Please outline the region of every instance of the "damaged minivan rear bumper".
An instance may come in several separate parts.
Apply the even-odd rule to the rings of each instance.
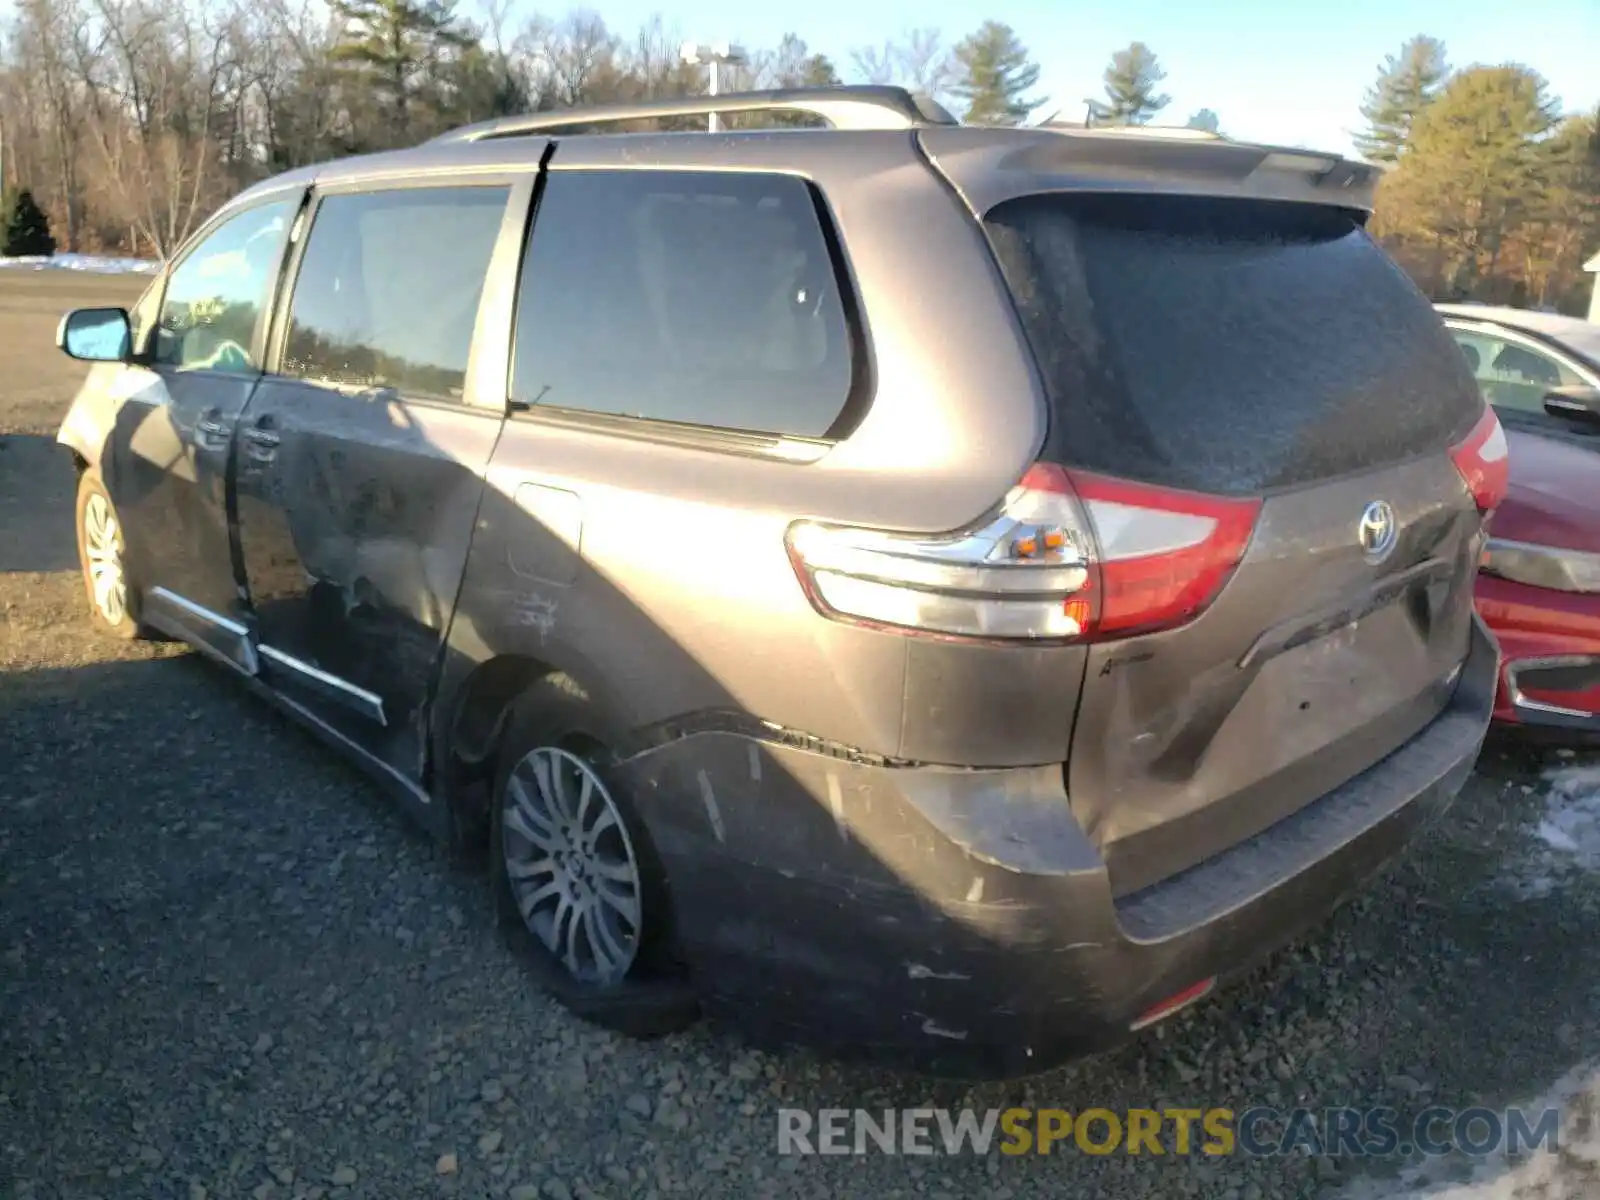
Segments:
[[[993,771],[892,765],[724,732],[697,733],[640,755],[624,764],[668,877],[678,938],[708,1012],[731,1018],[759,1043],[799,1042],[845,1058],[863,1056],[933,1074],[996,1079],[1035,1073],[1122,1039],[1165,1002],[1205,994],[1207,981],[1236,973],[1322,919],[1399,851],[1420,826],[1447,807],[1471,770],[1489,723],[1497,678],[1498,648],[1475,617],[1470,648],[1448,707],[1419,734],[1374,766],[1251,839],[1136,893],[1115,898],[1105,865],[1071,814],[1060,765]]]

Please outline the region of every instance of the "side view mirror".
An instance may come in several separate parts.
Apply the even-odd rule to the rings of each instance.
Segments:
[[[59,349],[74,359],[93,362],[126,362],[131,357],[131,327],[127,312],[120,308],[86,308],[71,311],[64,316],[58,328],[56,341]]]
[[[1546,392],[1542,401],[1545,411],[1551,415],[1585,423],[1600,424],[1600,388],[1580,384],[1558,387]]]

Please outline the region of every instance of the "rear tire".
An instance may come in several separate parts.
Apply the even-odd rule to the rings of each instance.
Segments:
[[[573,1014],[596,1025],[631,1036],[653,1037],[683,1029],[698,1017],[698,1003],[672,953],[671,914],[664,874],[642,821],[612,770],[624,735],[573,681],[557,674],[538,681],[515,704],[501,743],[491,803],[490,871],[499,925],[539,984]]]
[[[148,631],[139,621],[139,591],[127,574],[123,526],[114,504],[97,472],[91,468],[80,473],[75,512],[79,563],[93,621],[97,628],[115,638],[127,640],[148,636]]]

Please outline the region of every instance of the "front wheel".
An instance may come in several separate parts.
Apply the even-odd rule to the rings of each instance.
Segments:
[[[125,555],[126,545],[122,523],[102,480],[91,468],[80,475],[76,507],[77,539],[80,565],[90,608],[97,626],[117,638],[132,639],[145,633],[137,617],[138,596],[127,575]]]
[[[491,870],[501,924],[544,988],[575,1015],[598,1025],[635,1036],[653,1036],[682,1028],[694,1020],[699,1008],[671,955],[669,904],[664,876],[645,829],[611,767],[620,739],[593,702],[567,678],[555,675],[534,685],[517,703],[501,746],[491,817]]]

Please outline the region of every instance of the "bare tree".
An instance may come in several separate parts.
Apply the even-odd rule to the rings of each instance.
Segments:
[[[934,98],[945,96],[958,74],[951,50],[937,28],[916,28],[876,46],[859,47],[851,52],[853,67],[869,82],[879,84],[896,84]]]
[[[658,13],[645,22],[639,30],[627,60],[628,73],[637,80],[643,99],[686,95],[696,87],[695,68],[681,60],[682,38],[678,29],[666,25]]]
[[[226,153],[217,136],[225,119],[227,90],[237,87],[241,76],[223,14],[170,3],[157,7],[142,0],[93,0],[91,19],[74,40],[75,61],[87,102],[84,134],[102,169],[116,211],[139,242],[163,257],[172,251],[229,188],[219,166]]]
[[[259,105],[261,155],[268,166],[279,169],[306,164],[339,152],[342,147],[335,140],[342,121],[341,93],[348,82],[331,59],[342,25],[319,0],[267,0],[256,19],[257,27],[252,33],[255,71],[251,82]]]
[[[582,9],[559,16],[532,16],[511,36],[515,0],[483,0],[481,25],[456,19],[447,0],[93,0],[16,0],[0,22],[0,123],[5,129],[7,184],[31,189],[48,213],[63,248],[170,255],[220,202],[253,181],[295,166],[408,142],[450,125],[531,109],[697,94],[706,87],[704,68],[681,61],[679,31],[658,15],[621,37],[595,12]],[[772,48],[752,47],[749,62],[723,72],[724,89],[825,84],[836,80],[833,64],[792,33]],[[915,31],[889,45],[893,79],[937,93],[948,82],[947,53],[934,31]],[[742,114],[729,117],[729,129],[801,122],[787,115]],[[638,123],[640,127],[704,128],[704,117]]]
[[[520,47],[531,63],[533,79],[540,95],[549,98],[556,107],[571,107],[613,98],[605,94],[609,86],[614,91],[618,75],[618,41],[598,14],[589,10],[578,10],[557,21],[536,17],[527,24],[520,40]]]
[[[32,177],[38,195],[57,212],[62,246],[69,250],[79,249],[81,205],[79,159],[80,104],[69,73],[68,46],[79,11],[75,0],[21,0],[12,37],[12,50],[19,67],[6,73],[7,94],[0,106],[0,116],[21,115],[5,124],[13,162],[26,161],[28,170],[17,174]],[[34,143],[24,155],[18,152],[25,132]]]

